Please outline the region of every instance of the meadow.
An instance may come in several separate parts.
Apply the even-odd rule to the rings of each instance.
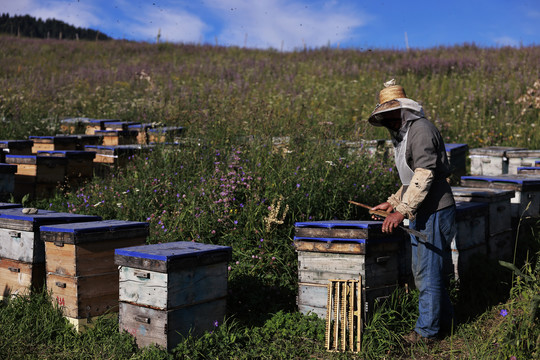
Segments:
[[[151,232],[147,242],[193,241],[232,246],[234,255],[229,265],[228,317],[211,332],[199,338],[188,337],[170,354],[156,347],[138,349],[131,335],[118,332],[118,319],[104,318],[86,332],[78,335],[62,318],[60,309],[53,307],[46,291],[27,297],[15,298],[0,306],[0,358],[106,359],[206,359],[401,358],[436,359],[473,358],[525,359],[540,356],[539,298],[540,276],[538,224],[528,225],[518,236],[515,267],[480,261],[471,281],[453,285],[452,294],[459,320],[452,334],[434,346],[409,346],[400,338],[414,327],[417,293],[398,291],[378,309],[365,327],[361,354],[327,353],[324,348],[324,320],[296,312],[297,262],[292,240],[296,221],[369,218],[366,211],[347,203],[351,200],[377,205],[400,186],[392,159],[384,152],[373,154],[361,148],[351,153],[350,142],[389,138],[385,130],[372,127],[365,121],[375,106],[382,83],[394,77],[405,89],[408,96],[423,103],[427,117],[439,127],[447,143],[465,143],[471,148],[498,145],[540,149],[540,47],[504,48],[480,48],[472,44],[421,50],[365,50],[321,48],[289,52],[196,45],[151,44],[122,41],[93,42],[28,39],[0,36],[0,139],[25,139],[31,135],[54,135],[60,132],[60,120],[69,117],[106,118],[186,127],[178,145],[163,145],[133,156],[126,167],[75,188],[59,188],[54,198],[25,201],[24,205],[59,211],[98,215],[105,219],[149,221]]]

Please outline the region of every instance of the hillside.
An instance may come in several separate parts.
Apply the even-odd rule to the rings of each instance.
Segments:
[[[55,19],[50,19],[42,20],[41,18],[37,19],[28,15],[22,16],[11,16],[4,12],[0,17],[0,33],[18,36],[47,39],[49,38],[79,40],[110,40],[110,37],[95,30],[76,27]]]

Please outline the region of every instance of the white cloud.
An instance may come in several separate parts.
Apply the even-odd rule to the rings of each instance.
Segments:
[[[495,37],[494,41],[498,46],[507,46],[518,47],[519,45],[519,41],[509,36],[503,36],[499,37]]]
[[[160,31],[162,41],[192,43],[200,42],[207,27],[200,18],[187,12],[181,10],[160,8],[149,6],[144,9],[141,14],[130,14],[135,23],[130,26],[130,32],[137,35],[138,38],[149,39],[155,40],[158,33]]]
[[[224,23],[224,28],[218,36],[219,44],[243,46],[245,42],[248,47],[272,47],[278,49],[290,50],[303,47],[320,47],[330,43],[335,44],[351,36],[356,28],[365,24],[365,17],[359,12],[349,8],[339,6],[337,1],[323,3],[319,1],[317,6],[312,2],[293,2],[281,0],[230,0],[225,4],[219,0],[207,0],[206,4],[216,11]]]
[[[76,27],[88,28],[92,28],[100,25],[100,20],[96,13],[96,9],[87,2],[47,1],[46,2],[35,0],[20,0],[16,1],[8,0],[0,0],[0,7],[3,13],[9,13],[11,16],[16,15],[30,15],[36,18],[41,18],[42,20],[53,19],[63,21]]]

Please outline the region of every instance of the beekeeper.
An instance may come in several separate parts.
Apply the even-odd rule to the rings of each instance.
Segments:
[[[455,204],[450,185],[446,179],[450,174],[448,161],[442,136],[434,124],[426,119],[422,106],[417,102],[406,97],[403,87],[389,81],[379,93],[379,103],[368,119],[369,123],[375,126],[383,126],[388,129],[395,149],[395,163],[402,185],[400,189],[385,202],[375,206],[372,210],[382,210],[389,213],[382,225],[382,232],[391,233],[405,219],[409,219],[409,227],[427,235],[427,241],[411,235],[412,257],[412,271],[416,286],[419,291],[419,314],[414,331],[404,337],[413,344],[419,341],[429,342],[441,337],[452,325],[453,311],[447,290],[445,286],[448,282],[448,270],[451,265],[450,243],[456,231],[455,218]]]

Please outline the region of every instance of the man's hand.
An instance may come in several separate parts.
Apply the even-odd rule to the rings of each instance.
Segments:
[[[406,217],[397,211],[395,211],[387,216],[383,223],[382,228],[382,232],[385,233],[392,233],[394,229],[398,227],[404,219]]]
[[[394,207],[388,202],[384,202],[372,208],[370,209],[372,210],[376,210],[385,211],[388,213],[392,213],[390,212],[394,211]],[[372,217],[374,218],[377,216],[375,215]],[[376,217],[380,219],[380,216],[378,216]]]

